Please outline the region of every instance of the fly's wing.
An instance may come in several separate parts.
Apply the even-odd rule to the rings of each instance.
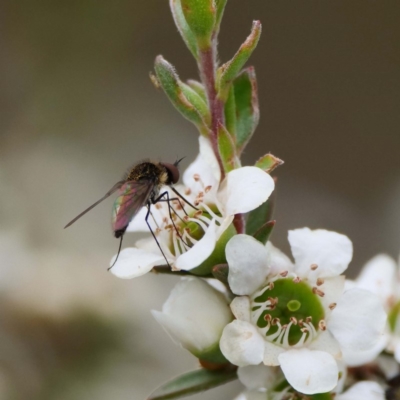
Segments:
[[[154,183],[148,180],[142,180],[140,181],[128,181],[120,189],[121,195],[114,201],[112,225],[114,233],[120,231],[119,234],[123,234],[125,231],[129,223],[140,210],[148,202],[151,193],[154,188]]]
[[[104,196],[85,210],[68,223],[64,228],[64,229],[70,226],[71,225],[88,212],[96,206],[101,202],[107,198],[117,190],[122,187],[125,182],[126,181],[120,181],[114,185]]]

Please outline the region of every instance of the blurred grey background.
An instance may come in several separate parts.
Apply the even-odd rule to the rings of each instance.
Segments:
[[[177,279],[148,275],[132,281],[120,281],[105,271],[119,243],[111,236],[110,219],[112,200],[106,201],[65,232],[64,224],[106,192],[136,160],[147,157],[169,161],[185,155],[184,168],[197,153],[197,131],[174,110],[164,95],[153,87],[148,78],[155,56],[161,54],[176,66],[182,79],[197,77],[196,66],[174,26],[166,0],[129,1],[59,0],[0,1],[0,202],[0,399],[66,400],[77,399],[144,399],[155,386],[179,373],[196,367],[196,360],[167,339],[148,311],[160,308]],[[251,60],[258,77],[261,113],[261,122],[243,160],[247,164],[269,151],[286,161],[275,173],[278,178],[276,218],[277,224],[272,240],[287,252],[287,230],[299,227],[324,228],[341,232],[353,239],[355,253],[350,276],[377,252],[386,252],[396,258],[400,249],[400,112],[400,2],[356,0],[316,1],[228,0],[220,37],[220,61],[228,60],[248,34],[253,18],[263,22],[263,36]],[[231,384],[192,399],[233,398],[241,385]],[[126,235],[124,245],[133,244],[134,238]]]

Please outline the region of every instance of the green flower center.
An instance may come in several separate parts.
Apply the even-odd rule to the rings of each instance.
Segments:
[[[318,329],[325,330],[324,315],[324,309],[320,301],[318,289],[310,287],[308,283],[291,278],[282,278],[271,282],[252,296],[251,311],[252,322],[256,325],[264,337],[268,340],[284,347],[310,342],[316,337]]]
[[[397,302],[390,310],[388,314],[388,321],[391,332],[396,333],[398,332],[399,328],[399,323],[398,319],[400,314],[400,302]]]

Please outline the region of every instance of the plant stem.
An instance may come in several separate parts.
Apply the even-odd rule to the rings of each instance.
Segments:
[[[217,158],[221,172],[221,181],[224,177],[225,173],[221,158],[218,149],[218,126],[220,122],[223,126],[225,122],[224,113],[224,105],[222,101],[218,99],[215,82],[216,72],[216,39],[214,38],[211,45],[208,49],[200,50],[199,64],[200,76],[205,88],[207,96],[211,117],[211,131],[210,137],[214,152]]]

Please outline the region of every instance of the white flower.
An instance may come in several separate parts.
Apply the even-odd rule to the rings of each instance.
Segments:
[[[274,188],[274,181],[268,174],[256,167],[243,167],[229,172],[220,185],[219,169],[215,168],[216,160],[210,143],[205,137],[200,137],[200,154],[183,174],[183,180],[184,186],[177,186],[177,190],[192,204],[198,209],[196,210],[182,200],[170,202],[176,211],[170,211],[167,202],[160,202],[150,208],[152,215],[149,219],[150,224],[157,237],[158,242],[172,267],[177,270],[192,270],[204,263],[213,253],[218,242],[222,245],[217,255],[213,265],[225,262],[225,258],[223,249],[227,241],[236,233],[232,223],[235,214],[249,212],[257,207],[267,200]],[[150,237],[136,243],[136,247],[122,250],[117,262],[111,270],[113,274],[121,278],[132,278],[148,273],[155,265],[166,264],[154,238]],[[146,209],[144,208],[134,219],[128,227],[128,231],[143,232],[148,232],[148,227],[145,221]],[[195,271],[194,274],[203,275],[210,273],[211,264]],[[170,197],[178,197],[171,190],[167,188]],[[171,224],[170,212],[174,220]]]
[[[369,381],[362,381],[355,384],[343,393],[339,394],[335,397],[335,400],[385,400],[385,394],[384,390],[377,382]]]
[[[199,358],[217,362],[224,360],[219,350],[219,342],[223,329],[233,318],[226,299],[224,295],[199,278],[189,277],[191,278],[184,278],[175,286],[167,300],[164,304],[161,311],[151,311],[154,317],[171,337],[176,342],[188,350]]]
[[[355,288],[344,292],[344,276],[339,276],[347,267],[352,258],[352,243],[346,236],[333,232],[303,228],[289,232],[289,240],[295,261],[294,265],[284,254],[269,243],[266,247],[248,235],[236,235],[226,245],[226,256],[229,266],[228,280],[232,291],[239,296],[232,301],[231,308],[236,319],[225,327],[220,343],[221,351],[229,361],[238,366],[255,365],[262,363],[269,366],[280,366],[290,385],[301,393],[312,394],[331,391],[338,383],[338,360],[343,359],[347,362],[347,353],[358,354],[366,351],[376,344],[383,335],[386,316],[378,297],[365,290]]]
[[[377,355],[385,346],[388,352],[394,353],[395,360],[400,363],[400,269],[395,260],[385,254],[379,254],[371,259],[363,268],[359,276],[354,282],[350,281],[346,282],[349,287],[353,286],[368,290],[377,295],[381,300],[388,315],[388,321],[385,340],[382,340],[382,347],[377,349]]]

